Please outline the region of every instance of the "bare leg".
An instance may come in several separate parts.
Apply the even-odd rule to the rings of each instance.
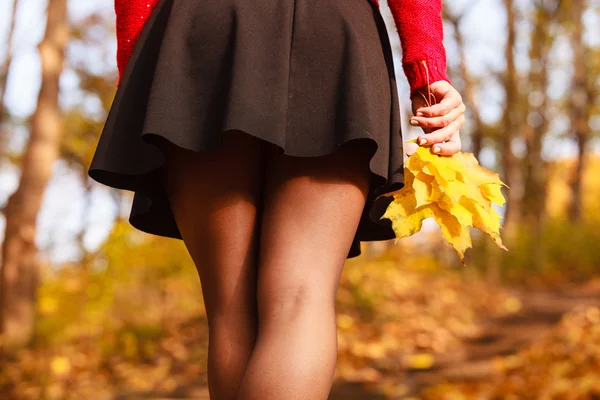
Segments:
[[[350,142],[347,146],[328,156],[316,158],[304,158],[270,155],[267,161],[265,194],[261,225],[258,284],[259,325],[257,343],[241,384],[238,400],[293,400],[297,399],[326,400],[330,391],[337,358],[337,335],[335,319],[335,297],[341,273],[366,200],[369,178],[368,159],[361,142]]]
[[[231,400],[236,398],[238,388],[255,342],[257,326],[256,285],[256,266],[258,231],[257,225],[262,189],[263,143],[239,131],[225,132],[222,149],[215,153],[193,153],[171,145],[167,146],[167,188],[174,215],[186,246],[199,272],[209,326],[208,377],[211,398],[219,400]]]

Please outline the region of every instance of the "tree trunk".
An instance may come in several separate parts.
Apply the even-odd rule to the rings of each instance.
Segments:
[[[9,198],[6,208],[6,223],[0,284],[0,328],[3,335],[3,344],[8,346],[23,345],[31,339],[34,328],[36,291],[39,275],[35,242],[36,232],[36,220],[47,184],[51,176],[53,165],[59,154],[59,145],[61,133],[61,124],[59,108],[59,78],[63,68],[64,53],[69,34],[67,20],[67,11],[66,0],[49,0],[47,12],[47,24],[44,37],[39,46],[42,78],[37,107],[32,117],[31,131],[22,162],[21,176],[18,188]]]
[[[523,205],[522,210],[523,214],[522,218],[529,227],[537,226],[544,214],[546,180],[545,175],[546,167],[541,154],[544,136],[548,128],[547,113],[548,60],[553,41],[552,35],[548,33],[548,28],[552,22],[552,15],[544,5],[538,5],[535,17],[535,27],[532,33],[530,56],[532,66],[529,76],[529,93],[534,95],[534,103],[529,105],[527,109],[529,120],[524,129],[524,135],[527,151],[524,161],[525,169],[525,179]],[[535,95],[540,96],[540,99],[535,99]]]
[[[0,124],[3,123],[6,117],[6,89],[10,70],[12,62],[12,41],[15,28],[16,16],[16,12],[18,4],[18,0],[13,0],[13,3],[6,44],[7,46],[7,52],[6,57],[3,63],[0,67]],[[4,156],[5,141],[6,139],[4,131],[0,129],[0,157]]]
[[[578,147],[578,155],[570,184],[572,197],[569,209],[569,215],[572,221],[580,221],[582,217],[582,200],[583,192],[582,177],[585,165],[586,148],[591,136],[590,129],[588,122],[590,117],[590,108],[594,103],[593,85],[589,83],[588,78],[589,73],[586,63],[585,55],[586,51],[583,39],[583,24],[584,0],[573,0],[571,3],[574,27],[572,37],[574,73],[571,94],[571,129]]]
[[[518,161],[512,151],[512,145],[513,139],[519,128],[519,94],[517,88],[517,76],[514,58],[514,51],[516,39],[515,24],[516,17],[515,13],[513,0],[504,0],[507,16],[507,40],[505,49],[506,67],[506,72],[504,85],[506,93],[506,102],[503,120],[504,132],[500,132],[502,136],[501,141],[502,148],[501,153],[502,165],[504,181],[510,188],[507,192],[506,198],[507,200],[505,217],[503,222],[504,230],[506,236],[512,236],[512,231],[517,225],[520,214],[520,180],[521,176]]]
[[[529,75],[529,93],[533,96],[527,107],[528,116],[523,130],[527,152],[524,159],[524,192],[521,218],[528,230],[527,235],[530,244],[529,263],[534,269],[539,269],[543,264],[544,249],[543,244],[543,224],[546,207],[546,166],[542,156],[542,146],[544,137],[548,129],[547,113],[548,59],[554,38],[549,32],[549,27],[553,22],[553,14],[547,2],[539,2],[536,6],[534,21],[534,27],[531,37],[530,57],[532,65]],[[539,96],[538,100],[535,96]]]

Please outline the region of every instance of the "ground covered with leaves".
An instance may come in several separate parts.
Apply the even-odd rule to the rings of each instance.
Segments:
[[[438,240],[426,238],[426,245],[408,241],[379,257],[364,257],[348,260],[343,273],[337,299],[337,315],[339,354],[332,399],[492,399],[593,399],[600,395],[600,310],[595,306],[570,302],[567,307],[556,311],[557,318],[522,334],[523,340],[498,349],[491,348],[490,331],[512,338],[517,336],[512,330],[534,318],[525,313],[530,295],[488,283],[475,269],[443,266],[439,260],[457,260],[451,248]],[[59,269],[47,270],[39,300],[40,317],[34,342],[26,349],[3,355],[0,365],[0,391],[2,399],[36,400],[107,399],[160,399],[172,398],[207,399],[206,368],[208,332],[199,283],[196,273],[180,243],[141,235],[124,224],[117,225],[111,237],[85,270],[79,265],[66,265]],[[470,368],[478,374],[462,373]]]

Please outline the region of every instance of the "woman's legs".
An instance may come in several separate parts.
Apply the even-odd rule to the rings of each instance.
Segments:
[[[334,154],[318,158],[300,158],[271,154],[267,160],[265,193],[260,232],[258,281],[257,290],[259,325],[257,342],[241,385],[238,400],[290,400],[299,399],[326,400],[331,387],[337,356],[337,335],[335,319],[335,297],[341,273],[365,203],[369,182],[368,155],[363,142],[351,142]]]
[[[166,184],[173,212],[184,241],[200,275],[209,327],[208,371],[209,389],[212,400],[232,400],[236,398],[238,388],[255,342],[257,325],[256,292],[256,257],[258,233],[258,219],[263,183],[263,142],[239,131],[228,131],[223,138],[223,145],[218,152],[198,154],[178,148],[170,144],[166,145],[167,157]]]
[[[268,165],[264,171],[262,142],[234,130],[225,135],[220,152],[197,154],[168,145],[167,187],[174,214],[186,245],[199,271],[209,323],[209,390],[214,400],[286,399],[326,399],[330,390],[337,356],[337,334],[335,322],[335,295],[343,267],[363,209],[368,187],[368,157],[362,142],[352,142],[335,153],[324,157],[306,158],[277,155],[275,147],[269,147]]]

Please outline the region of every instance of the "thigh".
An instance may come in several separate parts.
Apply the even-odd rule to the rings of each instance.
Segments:
[[[317,297],[319,301],[326,300],[333,306],[341,272],[357,229],[368,193],[370,174],[368,165],[370,153],[360,141],[352,141],[331,155],[320,157],[298,157],[270,154],[267,159],[265,196],[261,224],[261,234],[259,256],[260,263],[258,287],[259,320],[289,300],[296,305],[302,298]]]
[[[207,314],[209,320],[224,314],[248,314],[255,302],[256,284],[256,264],[258,229],[264,163],[262,142],[240,131],[228,131],[224,134],[222,145],[218,151],[197,153],[181,149],[173,145],[166,145],[167,163],[165,174],[165,184],[173,213],[184,242],[199,272]]]

